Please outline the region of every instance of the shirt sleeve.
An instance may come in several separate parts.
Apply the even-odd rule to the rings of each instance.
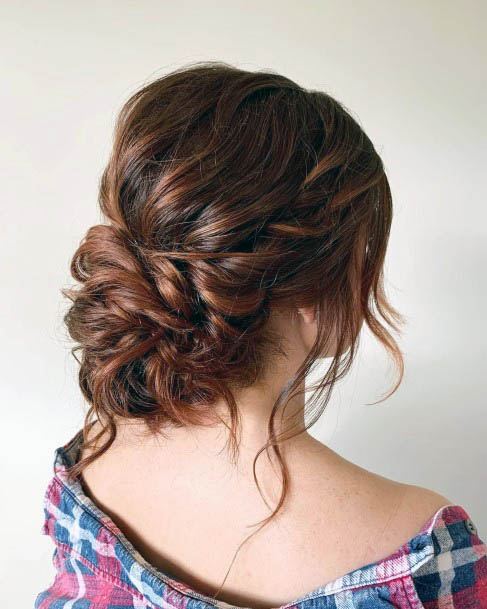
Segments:
[[[487,609],[487,545],[479,535],[477,527],[466,510],[462,506],[454,505],[445,507],[437,521],[433,525],[430,532],[430,538],[434,551],[426,562],[411,575],[417,594],[425,609]]]

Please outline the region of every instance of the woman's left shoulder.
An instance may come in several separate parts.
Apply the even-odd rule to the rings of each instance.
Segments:
[[[456,609],[469,607],[481,609],[487,609],[487,547],[484,535],[479,529],[468,507],[460,501],[454,501],[429,489],[420,489],[416,492],[419,501],[431,502],[431,516],[424,522],[417,539],[421,538],[428,550],[423,560],[411,574],[416,592],[423,606],[432,608],[441,607]]]
[[[402,502],[404,512],[415,513],[423,516],[436,513],[437,510],[449,505],[455,505],[457,502],[433,489],[413,484],[400,483],[400,488],[399,492],[403,498]]]

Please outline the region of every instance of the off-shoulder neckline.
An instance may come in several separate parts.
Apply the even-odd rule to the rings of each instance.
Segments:
[[[288,609],[306,601],[322,596],[333,595],[340,591],[370,585],[380,585],[413,571],[421,566],[434,552],[432,532],[441,520],[444,513],[449,510],[462,520],[469,519],[469,514],[461,504],[452,503],[441,506],[422,525],[415,534],[383,558],[360,566],[334,579],[315,588],[295,599],[274,609]],[[82,430],[79,430],[71,440],[64,445],[56,449],[54,463],[55,478],[82,509],[86,511],[117,540],[138,566],[147,571],[151,576],[184,596],[194,598],[216,609],[252,609],[244,606],[234,605],[207,595],[191,587],[182,580],[176,579],[153,566],[144,558],[113,521],[85,492],[79,480],[69,481],[65,471],[78,459],[80,442],[82,441]]]

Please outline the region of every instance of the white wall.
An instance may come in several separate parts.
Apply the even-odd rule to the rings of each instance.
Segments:
[[[479,61],[485,61],[485,3],[466,0],[323,2],[179,0],[175,3],[150,1],[36,2],[4,2],[0,10],[2,79],[2,230],[1,366],[0,391],[3,421],[0,449],[4,498],[1,504],[2,542],[0,573],[5,607],[28,607],[52,578],[50,539],[41,535],[43,491],[51,474],[53,449],[68,440],[82,423],[82,399],[76,381],[76,370],[60,315],[66,306],[59,290],[69,284],[69,259],[89,226],[100,221],[97,205],[97,183],[109,150],[114,119],[124,100],[144,81],[192,60],[221,59],[247,69],[272,68],[309,87],[324,89],[342,101],[356,115],[384,158],[396,204],[386,269],[389,297],[410,320],[401,343],[406,356],[406,374],[400,390],[384,404],[363,406],[378,399],[392,381],[391,368],[379,347],[365,336],[357,363],[312,433],[358,463],[386,476],[432,488],[466,507],[487,538],[486,433],[485,239],[486,235],[485,160],[485,81]]]

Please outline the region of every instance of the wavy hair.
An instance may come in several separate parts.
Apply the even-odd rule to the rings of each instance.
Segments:
[[[282,472],[282,493],[277,507],[263,523],[271,520],[283,505],[289,486],[289,472],[278,445],[304,430],[288,435],[293,426],[276,435],[275,417],[304,386],[304,378],[326,350],[333,332],[338,350],[324,376],[317,381],[306,412],[319,405],[305,429],[315,424],[328,402],[335,382],[348,372],[357,349],[361,325],[364,321],[395,361],[399,377],[387,399],[401,383],[404,367],[402,354],[387,326],[399,332],[404,319],[386,300],[383,283],[383,266],[392,218],[392,198],[383,163],[367,135],[342,104],[324,92],[306,89],[273,71],[247,71],[219,61],[191,63],[143,86],[125,102],[117,119],[112,150],[100,181],[99,202],[106,223],[90,227],[73,257],[70,272],[79,285],[61,292],[72,302],[63,319],[76,346],[71,350],[79,365],[79,385],[89,405],[83,429],[86,446],[90,427],[97,421],[103,426],[90,445],[108,431],[107,441],[69,470],[72,477],[109,448],[117,435],[116,419],[142,419],[152,433],[162,433],[167,426],[203,425],[216,418],[211,406],[221,398],[227,404],[230,418],[228,442],[234,459],[238,453],[239,415],[234,392],[259,381],[275,357],[286,353],[280,337],[267,324],[275,307],[291,312],[296,307],[315,306],[318,332],[314,346],[274,404],[268,426],[268,441],[254,457],[253,477],[261,493],[255,470],[257,458],[265,450],[274,449]]]

